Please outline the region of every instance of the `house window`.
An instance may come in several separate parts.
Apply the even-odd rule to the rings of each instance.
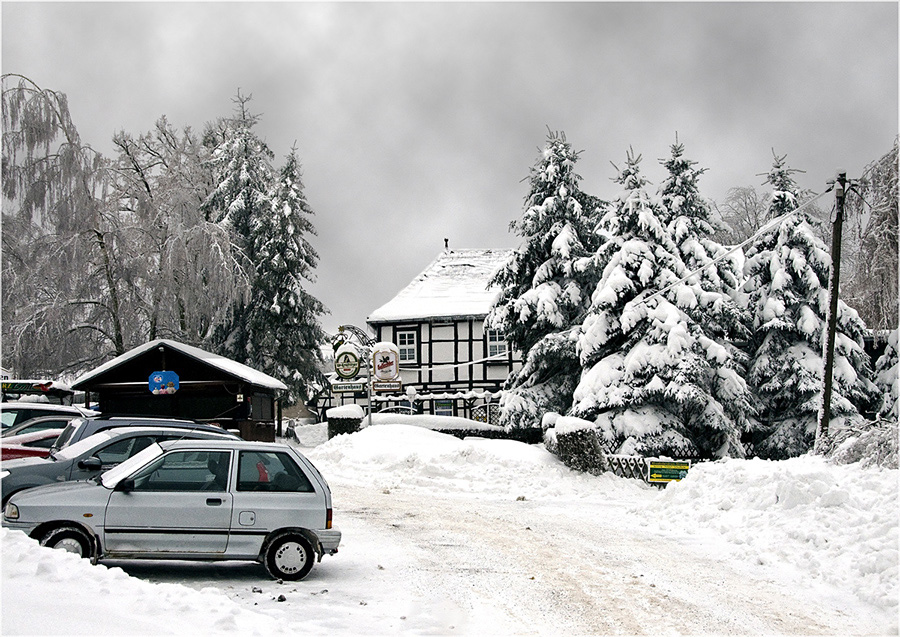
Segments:
[[[416,333],[413,331],[407,331],[403,332],[397,332],[397,343],[400,353],[399,359],[401,363],[408,362],[416,362],[417,358],[417,352]]]
[[[454,404],[452,400],[439,400],[434,402],[434,414],[440,416],[454,416]]]
[[[498,356],[507,353],[507,345],[502,331],[497,329],[486,329],[487,349],[488,357]]]

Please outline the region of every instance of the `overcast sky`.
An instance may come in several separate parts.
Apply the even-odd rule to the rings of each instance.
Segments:
[[[231,114],[236,90],[252,95],[251,111],[262,115],[257,131],[275,153],[279,166],[294,143],[302,162],[306,196],[315,212],[318,281],[309,288],[332,312],[322,322],[329,333],[345,322],[363,326],[367,315],[391,298],[438,255],[448,237],[451,248],[513,248],[520,243],[507,226],[522,215],[527,177],[550,130],[563,132],[581,156],[578,165],[584,191],[607,199],[616,193],[614,163],[621,167],[629,147],[644,157],[642,167],[654,186],[665,174],[658,160],[667,157],[677,132],[688,156],[709,170],[700,181],[702,193],[719,202],[733,186],[761,186],[775,152],[806,173],[797,176],[801,186],[820,193],[839,167],[852,177],[889,150],[898,131],[898,3],[358,3],[20,3],[4,1],[2,5],[2,72],[24,74],[42,87],[64,92],[83,141],[108,154],[114,132],[144,133],[164,114],[174,126],[201,130],[205,123]]]

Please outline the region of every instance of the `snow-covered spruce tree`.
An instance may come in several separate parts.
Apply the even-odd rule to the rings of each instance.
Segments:
[[[249,342],[248,353],[250,365],[284,381],[290,388],[289,405],[306,398],[306,384],[320,376],[321,355],[319,346],[325,338],[319,319],[326,312],[323,304],[304,289],[304,280],[312,283],[319,256],[307,238],[316,233],[310,217],[314,214],[305,197],[295,148],[291,149],[275,185],[270,210],[258,210],[251,219],[251,227],[256,274],[252,290],[248,321]]]
[[[861,420],[838,431],[828,440],[829,446],[825,451],[829,458],[840,463],[857,463],[861,467],[876,466],[891,469],[898,469],[898,449],[900,442],[898,435],[898,413],[900,413],[900,385],[898,357],[898,330],[890,330],[884,352],[878,359],[875,366],[875,381],[881,400],[881,406],[876,421]]]
[[[878,359],[875,366],[876,378],[876,384],[883,401],[879,413],[882,418],[895,421],[900,417],[900,355],[898,355],[898,337],[900,330],[895,329],[890,331],[887,344],[884,352]]]
[[[251,229],[254,217],[263,214],[271,214],[272,206],[271,196],[274,179],[271,166],[274,154],[252,130],[260,116],[248,113],[248,103],[252,97],[238,94],[234,101],[236,105],[234,117],[218,122],[219,130],[208,127],[205,136],[206,144],[216,144],[206,165],[212,172],[214,187],[201,207],[208,221],[218,224],[229,232],[236,251],[235,268],[251,270],[256,263]],[[216,330],[209,345],[218,353],[242,363],[249,363],[249,304],[239,301],[232,305],[232,318]]]
[[[639,168],[640,157],[628,152],[627,163],[615,181],[623,187],[600,226],[606,241],[597,251],[595,262],[604,268],[591,298],[591,309],[582,324],[578,344],[583,372],[575,392],[571,415],[595,422],[605,438],[621,453],[742,457],[741,424],[750,407],[745,383],[733,369],[728,349],[703,332],[702,326],[687,313],[716,295],[721,303],[726,295],[709,293],[691,279],[650,300],[645,299],[677,282],[687,271],[662,220],[667,216],[661,197],[649,194]]]
[[[756,454],[765,458],[777,459],[797,456],[812,449],[823,386],[823,335],[829,303],[828,285],[830,258],[826,246],[813,232],[811,218],[803,210],[797,211],[799,195],[792,173],[797,172],[785,166],[785,157],[776,157],[766,181],[773,189],[769,211],[769,221],[785,216],[781,222],[758,237],[746,250],[745,274],[747,278],[745,286],[752,323],[749,347],[750,365],[747,379],[758,405],[758,425],[750,437]],[[868,358],[862,348],[863,324],[856,311],[839,301],[837,320],[831,413],[834,419],[858,418],[860,411],[872,409],[875,394]]]
[[[492,279],[491,285],[499,287],[500,293],[487,320],[487,326],[501,330],[510,346],[522,352],[523,368],[508,378],[501,402],[501,424],[509,428],[538,427],[545,412],[564,412],[568,407],[580,371],[573,332],[568,330],[579,323],[586,308],[585,288],[589,284],[581,262],[595,250],[596,200],[581,191],[575,168],[579,153],[573,151],[564,134],[550,132],[543,150],[530,172],[529,187],[522,218],[511,223],[511,229],[523,239],[520,246]]]
[[[740,307],[743,273],[737,254],[725,256],[728,250],[712,238],[715,231],[710,222],[712,212],[710,204],[699,192],[698,179],[707,169],[695,169],[696,163],[684,157],[684,146],[677,141],[671,147],[671,157],[661,161],[669,173],[658,189],[669,233],[675,243],[680,258],[690,273],[702,268],[692,280],[709,293],[700,298],[696,307],[688,309],[688,314],[701,325],[708,335],[726,344],[747,339],[746,318]],[[733,355],[742,356],[739,351],[730,348]]]

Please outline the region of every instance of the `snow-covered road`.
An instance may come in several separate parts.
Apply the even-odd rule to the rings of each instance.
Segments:
[[[813,458],[778,464],[741,461],[694,470],[691,489],[671,487],[671,494],[609,475],[594,477],[569,471],[542,449],[505,441],[459,440],[411,427],[380,426],[304,450],[331,482],[335,505],[335,521],[345,535],[338,555],[325,558],[302,583],[273,582],[261,566],[247,563],[105,562],[141,580],[122,580],[125,574],[35,546],[26,550],[7,539],[4,557],[3,634],[119,634],[124,624],[136,634],[154,634],[139,624],[127,624],[130,613],[149,618],[147,609],[174,608],[157,614],[156,634],[204,632],[270,635],[307,634],[629,635],[634,634],[897,634],[897,472],[830,467]],[[58,598],[75,594],[84,629],[71,630],[71,619],[30,611],[16,593],[27,589]],[[773,505],[768,489],[793,494],[785,506]],[[45,622],[44,630],[22,630],[38,618]]]
[[[410,556],[406,563],[385,565],[402,573],[405,594],[419,607],[406,615],[433,617],[435,626],[420,626],[446,633],[456,629],[476,633],[487,627],[499,633],[534,634],[859,634],[876,630],[865,618],[851,616],[813,603],[812,596],[735,571],[730,565],[704,555],[681,538],[667,538],[654,531],[619,526],[625,503],[550,506],[526,501],[464,500],[428,495],[373,492],[363,487],[339,488],[335,492],[347,508],[342,516],[353,518],[353,526],[365,536],[381,535],[378,546],[394,546]]]

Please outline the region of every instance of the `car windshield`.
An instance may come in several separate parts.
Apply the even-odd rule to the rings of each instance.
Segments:
[[[163,452],[162,448],[157,443],[153,443],[130,458],[104,473],[100,477],[100,481],[103,486],[110,489],[114,488],[119,481],[132,473],[147,463],[160,456]]]
[[[84,419],[76,418],[68,423],[54,445],[55,449],[60,449],[66,446],[66,445],[72,438],[74,434],[84,423]]]
[[[51,457],[58,460],[69,460],[77,458],[87,451],[112,438],[112,434],[105,432],[99,432],[57,451],[53,453]]]

